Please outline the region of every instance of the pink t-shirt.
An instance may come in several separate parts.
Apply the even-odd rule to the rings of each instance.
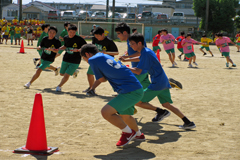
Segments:
[[[192,53],[193,51],[192,45],[195,43],[199,43],[200,42],[193,40],[195,39],[188,39],[190,40],[184,39],[182,40],[182,44],[183,46],[186,42],[188,43],[184,46],[183,47],[183,53],[186,54]]]
[[[174,47],[174,42],[172,42],[176,39],[175,38],[172,34],[168,33],[167,35],[162,35],[160,39],[161,43],[162,43],[165,50],[173,49]],[[164,44],[163,41],[165,40],[167,40]]]
[[[230,52],[229,45],[227,44],[231,42],[230,38],[226,37],[221,38],[223,39],[218,38],[215,43],[217,45],[224,45],[220,47],[220,51],[223,52]]]

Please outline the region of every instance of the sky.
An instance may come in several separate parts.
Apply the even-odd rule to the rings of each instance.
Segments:
[[[115,0],[116,6],[125,6],[123,5],[127,6],[127,4],[132,7],[136,6],[137,3],[140,4],[138,3],[147,4],[145,3],[150,4],[155,4],[160,3],[156,1],[140,0],[131,0],[129,3],[129,0]],[[71,0],[71,3],[82,3],[99,4],[106,4],[106,0]],[[38,1],[51,3],[52,2],[55,0],[38,0]],[[59,0],[56,2],[69,3],[69,0]],[[22,0],[23,5],[24,4],[26,4],[32,1],[30,0]],[[112,0],[109,0],[110,5],[112,5]],[[17,3],[17,0],[13,0],[13,3]],[[160,1],[162,0],[158,0]]]

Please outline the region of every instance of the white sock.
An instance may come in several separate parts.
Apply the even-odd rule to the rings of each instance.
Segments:
[[[123,130],[122,128],[122,132],[128,133],[132,133],[132,131],[129,127],[128,124]]]
[[[136,133],[136,136],[141,136],[141,131],[139,129]]]

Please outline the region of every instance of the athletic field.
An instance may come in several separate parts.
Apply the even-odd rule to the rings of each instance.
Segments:
[[[54,76],[54,72],[48,71],[43,71],[40,77],[31,85],[30,89],[26,89],[22,86],[29,81],[36,70],[34,65],[32,59],[38,57],[38,51],[31,49],[25,49],[26,54],[16,54],[20,50],[16,48],[10,48],[10,45],[0,44],[0,66],[1,70],[0,85],[0,160],[19,160],[23,159],[30,160],[38,159],[59,160],[90,160],[94,159],[113,160],[130,160],[153,159],[160,160],[164,159],[175,160],[183,159],[202,160],[210,159],[235,160],[240,159],[240,108],[240,54],[236,47],[230,46],[230,55],[237,67],[228,69],[225,65],[226,59],[222,58],[216,46],[209,46],[215,56],[214,58],[209,55],[203,57],[199,49],[200,45],[195,45],[195,53],[197,57],[198,68],[187,68],[188,63],[175,58],[179,68],[172,68],[165,51],[161,51],[161,61],[165,71],[168,76],[181,82],[183,86],[183,90],[171,89],[173,104],[181,110],[190,120],[194,121],[197,127],[190,131],[180,130],[177,126],[183,124],[182,120],[172,113],[170,116],[159,123],[152,123],[151,120],[155,116],[155,112],[138,108],[138,112],[135,117],[141,130],[145,135],[147,140],[144,142],[132,142],[121,150],[115,146],[120,137],[121,131],[102,118],[100,111],[103,106],[112,98],[113,91],[108,82],[102,84],[97,88],[96,92],[100,96],[92,97],[87,97],[82,91],[88,87],[88,83],[86,73],[89,65],[83,60],[80,65],[80,72],[76,79],[70,78],[68,82],[62,87],[62,93],[55,92],[55,88],[59,83],[62,77],[60,76]],[[59,152],[47,157],[12,153],[12,151],[26,144],[27,137],[34,99],[36,93],[42,93],[48,146],[59,147]],[[116,42],[121,55],[127,50],[126,43]],[[53,64],[55,66],[61,66],[62,56],[57,58]],[[161,106],[156,98],[151,103],[157,106]],[[180,54],[175,47],[176,55]],[[25,47],[28,42],[24,41]],[[150,42],[147,46],[151,47]],[[33,45],[36,46],[36,40]],[[162,44],[159,45],[163,49]]]

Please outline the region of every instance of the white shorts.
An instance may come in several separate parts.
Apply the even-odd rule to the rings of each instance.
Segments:
[[[33,35],[31,34],[27,34],[27,39],[33,39]]]

